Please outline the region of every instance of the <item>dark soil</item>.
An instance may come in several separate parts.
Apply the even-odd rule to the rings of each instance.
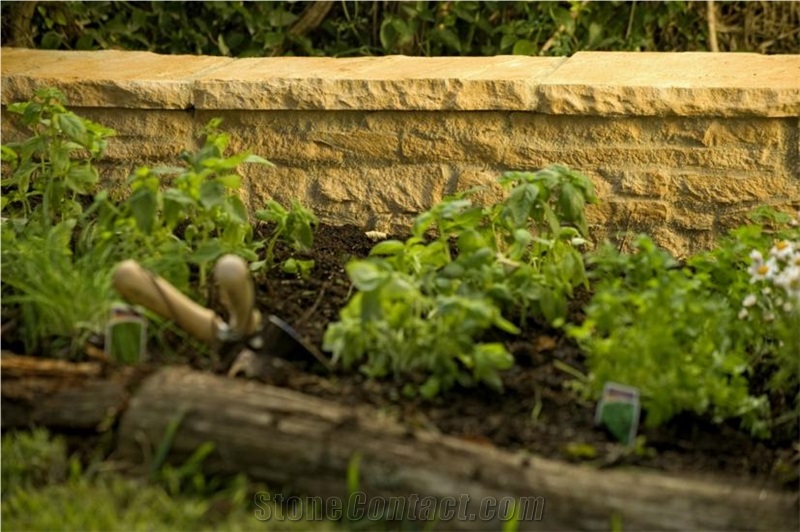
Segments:
[[[414,427],[428,429],[474,442],[568,461],[581,461],[596,467],[634,466],[701,477],[715,476],[735,482],[797,489],[800,448],[796,435],[765,441],[754,440],[731,425],[716,425],[692,415],[682,415],[656,430],[641,428],[639,434],[645,436],[645,444],[632,450],[614,442],[612,437],[593,425],[595,403],[582,400],[568,388],[573,377],[562,368],[566,365],[586,374],[583,355],[571,340],[549,327],[529,322],[520,335],[499,336],[492,341],[504,341],[518,363],[503,375],[504,393],[498,393],[486,388],[453,389],[432,401],[408,398],[401,393],[402,383],[389,379],[375,382],[356,372],[327,372],[291,363],[266,377],[264,381],[349,405],[370,405]],[[315,248],[304,256],[279,245],[276,257],[312,258],[316,265],[306,279],[283,273],[277,268],[256,278],[257,305],[265,315],[275,314],[294,327],[309,344],[321,350],[323,333],[330,322],[335,321],[352,292],[344,267],[350,258],[365,257],[374,244],[361,229],[352,226],[334,227],[322,225],[315,230]],[[160,345],[150,345],[153,365],[188,362],[199,369],[220,371],[220,364],[203,346],[167,329],[162,330]],[[571,320],[582,320],[581,308],[591,294],[581,293],[571,305]],[[14,350],[14,346],[4,338],[4,348]]]
[[[752,482],[796,488],[798,477],[798,448],[793,438],[769,442],[755,440],[730,425],[719,426],[690,415],[681,416],[657,430],[639,430],[646,438],[645,446],[633,451],[613,442],[613,438],[593,425],[594,403],[580,400],[568,387],[571,376],[558,366],[560,362],[586,373],[581,352],[570,340],[548,327],[529,324],[522,334],[504,339],[518,363],[503,375],[505,392],[501,394],[485,388],[452,390],[433,401],[406,398],[400,393],[401,385],[393,380],[373,381],[357,373],[319,374],[296,368],[267,380],[271,383],[350,405],[368,404],[392,413],[405,423],[473,441],[565,460],[581,460],[598,467],[633,465],[665,471],[702,476],[738,477]],[[310,277],[300,278],[275,271],[257,280],[258,303],[262,312],[279,316],[290,324],[313,345],[321,349],[322,335],[329,322],[336,320],[350,293],[350,285],[343,267],[349,258],[366,256],[373,243],[359,227],[332,227],[322,225],[315,231],[315,249],[308,255],[317,262]],[[584,456],[588,447],[594,448],[595,456]],[[572,311],[579,318],[579,304]]]

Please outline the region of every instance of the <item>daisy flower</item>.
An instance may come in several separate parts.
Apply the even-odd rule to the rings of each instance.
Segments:
[[[800,300],[800,267],[796,266],[790,266],[774,278],[775,284],[781,287],[786,291],[790,298]]]
[[[767,279],[772,280],[778,270],[778,266],[775,258],[773,256],[765,262],[757,263],[752,264],[747,270],[751,277],[751,283]]]
[[[770,255],[780,260],[786,260],[790,258],[793,254],[793,247],[791,242],[785,240],[777,241],[770,251]]]
[[[750,307],[756,304],[757,300],[756,296],[753,294],[748,294],[744,299],[742,303],[743,307]]]

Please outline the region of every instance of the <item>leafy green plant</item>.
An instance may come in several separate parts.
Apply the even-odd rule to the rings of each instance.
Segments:
[[[267,261],[257,261],[264,242],[255,238],[246,208],[238,195],[241,179],[236,170],[241,163],[272,164],[248,152],[225,156],[230,136],[219,131],[219,119],[211,120],[204,130],[205,142],[198,151],[182,153],[182,168],[138,168],[130,178],[132,194],[122,202],[113,201],[105,189],[94,194],[98,173],[93,163],[102,156],[113,131],[82,118],[65,109],[65,96],[55,89],[41,89],[31,101],[8,106],[33,133],[29,140],[3,145],[2,247],[3,291],[4,305],[16,307],[18,330],[27,351],[73,358],[80,357],[86,340],[92,333],[101,333],[113,296],[110,284],[111,270],[120,259],[135,258],[184,291],[189,291],[190,265],[196,265],[200,288],[204,288],[211,263],[224,253],[235,253],[262,267]],[[277,240],[283,238],[298,249],[312,245],[314,214],[296,203],[288,211],[271,201],[271,211],[283,213],[270,240],[270,253]],[[294,267],[297,273],[304,274],[313,265],[297,259],[283,267]],[[168,187],[163,184],[164,177],[173,178]]]
[[[457,383],[466,386],[481,382],[497,389],[502,387],[498,371],[509,368],[514,360],[501,343],[483,343],[479,340],[493,327],[513,334],[519,330],[505,315],[542,317],[556,326],[564,322],[566,302],[574,287],[587,281],[580,252],[575,247],[585,243],[586,222],[583,216],[584,203],[596,201],[588,178],[558,165],[537,172],[505,174],[500,181],[509,191],[505,201],[489,206],[474,205],[465,194],[445,199],[415,219],[410,236],[406,241],[387,240],[374,246],[368,259],[349,263],[346,270],[357,292],[342,311],[339,322],[329,325],[323,344],[346,367],[361,363],[361,370],[374,378],[391,374],[411,376],[424,396],[431,397]]]
[[[359,293],[355,295],[341,313],[341,321],[330,326],[325,336],[325,348],[333,351],[336,359],[348,366],[367,358],[361,370],[373,377],[382,377],[390,373],[405,375],[429,375],[418,391],[428,398],[458,382],[467,386],[481,381],[498,389],[502,384],[496,371],[509,368],[513,360],[501,343],[475,343],[476,336],[494,326],[516,333],[516,327],[502,317],[496,305],[488,298],[428,295],[418,288],[412,278],[381,267],[373,262],[364,261],[348,264],[347,271]]]
[[[510,278],[511,292],[521,308],[523,323],[528,312],[542,316],[553,325],[560,326],[566,315],[567,299],[573,295],[573,289],[580,285],[589,286],[582,255],[578,248],[587,244],[588,228],[584,212],[586,204],[597,202],[591,182],[584,175],[559,165],[554,165],[537,172],[514,172],[505,174],[500,181],[510,191],[496,218],[506,243],[505,253],[501,248],[499,259]],[[532,230],[527,226],[532,223]]]
[[[264,209],[255,212],[255,216],[259,220],[274,224],[271,236],[266,246],[265,259],[253,264],[252,268],[257,269],[265,265],[270,266],[274,263],[274,251],[276,243],[280,240],[286,241],[293,249],[300,251],[309,251],[313,245],[313,228],[318,224],[318,220],[312,211],[304,207],[298,201],[292,201],[290,209],[287,209],[274,200],[269,200]],[[307,261],[291,258],[283,262],[283,270],[288,273],[295,273],[303,276],[307,274],[314,265],[314,261]]]
[[[72,251],[71,238],[76,224],[74,219],[69,219],[39,233],[33,229],[19,236],[4,223],[2,230],[2,261],[4,292],[3,304],[18,305],[22,336],[28,353],[48,353],[61,358],[80,356],[82,349],[90,335],[102,332],[112,299],[110,276],[114,249],[97,247],[82,255],[77,255]]]
[[[29,353],[47,349],[66,356],[77,356],[89,334],[100,332],[109,305],[110,283],[108,272],[123,247],[98,246],[91,236],[95,228],[90,220],[92,197],[98,176],[94,161],[102,155],[114,131],[77,116],[66,109],[64,95],[54,89],[39,89],[30,102],[10,104],[9,111],[21,115],[21,122],[32,134],[24,142],[11,142],[2,146],[4,167],[2,213],[6,216],[0,229],[4,303],[18,306],[22,337]]]
[[[732,340],[748,352],[750,366],[766,379],[766,383],[760,387],[769,395],[773,410],[772,427],[782,426],[789,432],[795,431],[800,415],[800,303],[800,259],[797,254],[800,247],[800,213],[795,217],[762,206],[749,215],[753,223],[739,227],[723,238],[715,249],[691,257],[687,262],[695,276],[701,279],[709,290],[727,300],[731,307],[739,310],[738,319],[730,332]]]
[[[96,1],[92,2],[42,3],[30,8],[21,2],[9,2],[1,5],[4,41],[7,45],[51,49],[114,49],[145,50],[161,53],[222,55],[238,57],[289,55],[316,55],[337,56],[398,54],[434,56],[449,55],[566,55],[585,50],[704,51],[709,49],[708,5],[701,2],[498,2],[454,1],[374,2],[344,1],[321,7],[299,2],[196,2],[186,6],[167,2]],[[727,31],[717,33],[720,51],[753,51],[773,53],[798,53],[798,44],[793,31],[797,26],[800,13],[790,2],[760,3],[719,0],[712,5]]]
[[[183,152],[182,157],[184,167],[155,169],[141,167],[134,172],[130,180],[132,193],[121,208],[121,215],[116,222],[116,229],[123,225],[140,234],[128,234],[134,238],[138,237],[146,245],[151,256],[169,257],[178,253],[200,268],[200,287],[204,286],[210,265],[225,253],[235,253],[250,261],[256,261],[263,242],[254,239],[246,208],[238,194],[242,179],[236,172],[236,168],[243,163],[271,165],[266,159],[246,152],[226,157],[224,154],[230,142],[229,136],[219,131],[220,119],[212,119],[204,129],[205,143],[196,153]],[[162,188],[162,177],[174,175],[172,185]]]
[[[748,376],[751,368],[746,350],[731,332],[737,327],[737,308],[708,288],[704,278],[685,268],[679,268],[669,254],[658,248],[649,237],[642,236],[637,239],[635,253],[624,255],[609,247],[592,257],[599,279],[592,299],[586,309],[586,319],[582,325],[568,327],[569,334],[576,338],[586,353],[590,377],[580,385],[588,396],[598,397],[605,382],[615,381],[639,388],[647,427],[658,426],[684,410],[709,415],[718,422],[731,418],[741,418],[743,425],[756,434],[766,435],[769,406],[764,396],[755,397],[750,394]]]
[[[22,123],[33,135],[23,142],[13,142],[2,145],[2,162],[8,167],[0,184],[3,188],[3,194],[0,200],[0,210],[4,215],[22,219],[37,218],[48,224],[57,223],[70,217],[79,215],[83,212],[82,198],[90,197],[99,177],[93,162],[103,154],[107,146],[107,138],[115,135],[112,130],[80,117],[65,108],[65,98],[58,90],[48,88],[37,90],[31,101],[10,104],[7,111],[19,115]]]

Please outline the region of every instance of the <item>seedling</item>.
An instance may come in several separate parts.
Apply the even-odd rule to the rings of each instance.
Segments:
[[[277,240],[282,239],[298,251],[308,251],[313,245],[313,227],[317,225],[318,221],[312,211],[304,207],[296,201],[292,201],[291,207],[287,209],[274,200],[269,200],[264,209],[256,212],[255,215],[258,220],[274,223],[272,234],[266,246],[265,259],[252,264],[250,268],[257,269],[264,267],[271,267],[274,261],[274,251]],[[301,276],[306,276],[313,266],[313,261],[303,261],[291,258],[283,262],[283,270],[288,273],[295,273]]]

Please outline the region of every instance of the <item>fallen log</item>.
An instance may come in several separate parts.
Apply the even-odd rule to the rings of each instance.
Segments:
[[[141,374],[128,368],[106,375],[96,365],[82,366],[4,354],[2,360],[3,427],[30,425],[104,430],[121,414],[116,457],[140,464],[164,439],[170,424],[180,421],[171,444],[169,460],[180,463],[205,442],[214,442],[215,452],[203,463],[209,472],[245,473],[274,487],[288,487],[330,503],[333,499],[369,510],[373,502],[400,496],[409,504],[393,517],[426,519],[424,500],[435,500],[434,508],[443,511],[452,500],[451,512],[441,515],[437,529],[499,529],[503,501],[518,500],[521,511],[520,529],[609,529],[613,518],[629,529],[674,530],[711,529],[798,530],[798,493],[638,470],[600,470],[506,451],[426,431],[414,430],[382,417],[373,407],[349,408],[286,389],[179,368],[163,368],[145,379],[132,394]],[[349,495],[347,477],[355,456],[358,460],[359,492]]]
[[[98,362],[72,363],[67,361],[15,355],[4,351],[0,360],[0,374],[2,378],[2,429],[35,426],[42,426],[67,429],[100,430],[111,425],[126,406],[129,398],[128,387],[137,372],[131,368],[119,370],[109,377],[104,374],[104,365]]]
[[[412,430],[380,416],[376,410],[348,408],[289,390],[178,368],[163,369],[146,380],[131,401],[121,423],[118,454],[129,460],[142,460],[142,441],[157,447],[177,415],[182,419],[171,446],[171,456],[180,462],[206,441],[214,442],[216,451],[206,465],[218,472],[244,472],[273,486],[289,486],[314,496],[347,498],[347,469],[354,456],[360,456],[359,489],[371,498],[404,495],[409,500],[431,496],[441,502],[449,497],[462,502],[468,494],[465,511],[439,523],[438,529],[498,529],[500,522],[478,519],[485,502],[510,497],[522,501],[540,501],[531,519],[520,523],[520,529],[608,529],[612,519],[619,519],[625,528],[654,530],[739,529],[763,530],[798,529],[798,493],[633,470],[598,470],[510,452],[425,431]],[[458,515],[471,516],[475,519],[457,520]]]

